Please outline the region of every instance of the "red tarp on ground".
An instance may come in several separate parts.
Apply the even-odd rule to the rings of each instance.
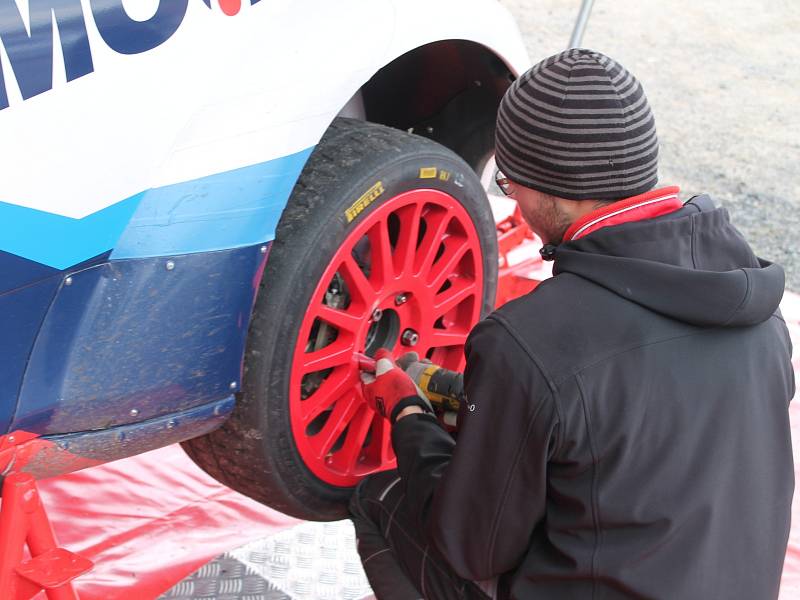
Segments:
[[[179,447],[175,446],[42,482],[41,488],[45,504],[53,522],[60,545],[84,555],[95,562],[95,569],[77,580],[82,599],[155,598],[219,553],[298,523],[293,520],[252,501],[215,482],[194,466]],[[796,495],[793,507],[793,525],[784,571],[781,599],[800,598],[800,503]],[[787,294],[783,306],[796,348],[800,346],[800,296]],[[795,464],[800,466],[800,404],[794,403],[790,410],[795,451]],[[800,356],[793,360],[796,376],[800,377]]]
[[[192,463],[179,446],[173,446],[42,482],[40,489],[60,545],[95,561],[95,569],[75,581],[82,600],[145,599],[155,598],[217,555],[255,539],[267,536],[299,522],[232,491],[213,480]]]

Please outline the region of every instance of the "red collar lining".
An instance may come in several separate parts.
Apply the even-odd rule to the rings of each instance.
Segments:
[[[651,191],[612,203],[590,212],[577,220],[568,228],[563,238],[564,242],[576,240],[604,227],[643,220],[671,213],[683,206],[677,195],[680,190],[676,185]]]

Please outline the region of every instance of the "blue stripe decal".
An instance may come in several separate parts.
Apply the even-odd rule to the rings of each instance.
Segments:
[[[291,155],[254,165],[177,184],[146,190],[83,218],[76,219],[6,203],[0,201],[0,250],[61,270],[66,269],[112,249],[111,259],[152,257],[244,247],[272,240],[280,217],[297,179],[313,147]]]
[[[20,206],[0,202],[0,250],[61,270],[103,253],[112,248],[135,211],[143,194],[138,194],[81,219],[76,219]]]
[[[299,175],[313,148],[309,148],[300,152],[270,161],[191,181],[146,191],[137,210],[111,255],[111,259],[151,257],[228,249],[253,245],[273,240],[278,221]]]

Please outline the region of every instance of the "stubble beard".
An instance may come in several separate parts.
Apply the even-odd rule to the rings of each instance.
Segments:
[[[533,214],[529,214],[526,219],[531,227],[542,239],[545,244],[559,245],[562,241],[565,233],[571,224],[571,218],[560,210],[555,200],[549,196],[543,195],[538,205],[538,210],[533,210]]]

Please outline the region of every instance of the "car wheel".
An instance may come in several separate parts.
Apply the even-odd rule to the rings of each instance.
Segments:
[[[249,332],[242,389],[233,414],[218,431],[184,443],[186,451],[203,469],[226,485],[287,514],[306,519],[325,520],[343,518],[352,488],[366,475],[396,466],[388,424],[363,402],[355,352],[373,353],[380,347],[388,347],[398,356],[411,349],[450,369],[464,369],[463,347],[470,328],[493,308],[497,274],[496,228],[484,190],[473,170],[453,152],[429,140],[375,124],[338,117],[314,149],[278,225],[257,296]]]

